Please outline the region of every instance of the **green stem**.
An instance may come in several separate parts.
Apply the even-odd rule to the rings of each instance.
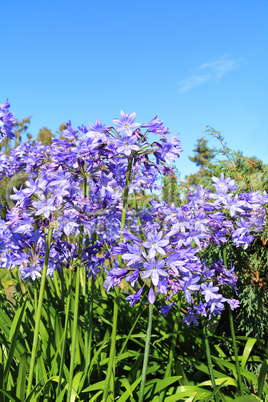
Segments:
[[[229,305],[227,306],[228,310],[230,326],[232,342],[234,351],[235,359],[235,363],[239,388],[239,393],[241,397],[243,394],[243,385],[239,360],[235,334],[234,323],[232,311]],[[222,247],[222,251],[223,261],[224,264],[227,268],[227,260],[226,245],[225,243]]]
[[[213,369],[212,361],[211,357],[209,341],[208,336],[207,328],[207,324],[204,317],[202,317],[202,323],[203,335],[205,343],[206,354],[208,365],[209,370],[212,384],[213,390],[215,393],[217,388],[214,376]],[[216,392],[215,396],[215,400],[216,402],[220,402],[218,396]]]
[[[128,161],[128,165],[126,175],[126,180],[124,192],[123,197],[123,207],[121,221],[121,230],[124,229],[126,220],[127,201],[128,201],[129,188],[131,173],[133,159],[129,157]],[[122,239],[122,234],[121,237]]]
[[[110,387],[110,383],[112,372],[116,371],[115,370],[116,346],[117,323],[118,319],[119,301],[119,296],[120,290],[117,286],[115,289],[115,294],[113,316],[113,325],[110,350],[109,358],[109,362],[107,370],[105,382],[104,387],[103,397],[103,401],[106,402],[107,400],[110,388],[113,388],[114,379],[112,383],[112,387]],[[121,231],[125,227],[127,206],[131,173],[133,158],[129,158],[127,167],[125,187],[123,195],[123,205],[121,221]],[[119,256],[118,261],[119,261],[119,266],[123,265],[122,264],[122,258],[123,257]],[[119,239],[123,239],[123,235],[121,234]]]
[[[142,301],[139,305],[139,307],[131,328],[127,335],[127,336],[122,346],[118,355],[118,357],[123,353],[129,340],[136,325],[139,320],[142,313]]]
[[[147,330],[145,347],[142,374],[141,384],[139,396],[139,402],[143,402],[144,398],[144,392],[146,380],[147,366],[148,366],[149,354],[150,345],[152,328],[152,321],[153,309],[154,305],[153,304],[149,304],[148,323]]]
[[[59,286],[59,275],[57,270],[56,269],[53,273],[53,280],[55,287],[56,292],[59,299],[63,298],[62,297],[61,292]]]
[[[113,371],[114,363],[116,355],[116,339],[117,329],[118,311],[118,307],[119,301],[120,291],[118,287],[116,287],[115,290],[114,310],[113,313],[113,323],[111,339],[111,344],[110,348],[109,361],[106,377],[105,386],[103,396],[103,400],[106,402],[108,397],[108,395],[110,388],[110,383],[112,371]]]
[[[93,315],[94,299],[95,285],[95,281],[93,275],[91,276],[91,291],[90,295],[89,314],[89,319],[88,326],[89,324],[88,342],[88,353],[86,356],[86,367],[88,367],[90,363],[91,359],[92,337],[93,338],[92,330],[93,326]],[[90,279],[88,280],[89,282],[90,280]]]
[[[70,305],[72,289],[72,270],[70,270],[69,273],[69,281],[67,290],[68,294],[67,298],[65,314],[65,322],[64,331],[62,339],[62,348],[60,365],[59,374],[58,384],[56,393],[56,397],[58,397],[60,393],[61,389],[61,383],[63,371],[63,368],[65,360],[66,345],[67,333],[69,318]]]
[[[181,302],[182,292],[179,292],[179,297],[177,307],[176,317],[174,325],[174,333],[172,339],[171,348],[170,348],[168,364],[167,365],[165,374],[164,379],[169,378],[171,373],[171,368],[174,357],[174,353],[177,341],[177,338],[179,329],[179,325],[181,316],[181,312],[180,310],[181,306]],[[164,402],[165,394],[165,390],[163,390],[160,395],[159,402]]]
[[[48,231],[46,242],[46,249],[43,268],[42,272],[42,276],[39,294],[39,297],[37,311],[35,318],[35,326],[33,343],[31,357],[29,375],[28,377],[27,396],[30,394],[32,386],[34,370],[37,351],[38,337],[41,318],[42,308],[44,293],[46,278],[47,271],[49,258],[50,249],[52,237],[53,230],[51,225]]]
[[[70,365],[69,376],[68,387],[67,402],[71,402],[72,387],[74,368],[75,361],[76,343],[77,328],[78,318],[79,302],[80,282],[81,260],[82,249],[83,233],[83,225],[80,225],[80,232],[78,242],[78,255],[77,262],[76,281],[75,294],[74,315],[73,328],[72,337],[71,360]]]

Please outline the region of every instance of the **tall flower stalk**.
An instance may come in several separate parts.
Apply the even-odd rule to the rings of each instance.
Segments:
[[[240,396],[244,395],[243,390],[243,386],[241,372],[236,341],[234,325],[233,314],[229,305],[228,306],[228,311],[229,319],[231,334],[232,341],[235,358],[235,363],[237,374],[238,387]],[[227,268],[227,256],[226,245],[225,243],[222,247],[222,251],[223,261],[224,264]]]
[[[213,366],[211,357],[211,353],[210,348],[208,336],[207,323],[204,317],[202,317],[202,327],[204,340],[205,346],[206,354],[208,365],[213,391],[215,392],[217,391],[217,387],[216,384],[213,370]],[[220,401],[216,392],[215,395],[215,400],[216,402],[220,402]]]
[[[116,344],[117,324],[118,320],[119,300],[120,289],[117,287],[115,287],[115,293],[113,315],[112,330],[110,351],[108,368],[107,370],[105,383],[103,397],[104,402],[107,400],[110,386],[110,382],[112,373],[115,367],[116,349]],[[123,205],[121,221],[121,231],[125,227],[127,207],[128,198],[130,181],[131,177],[131,173],[133,158],[128,158],[128,163],[126,175],[126,179],[124,192],[123,197]],[[123,264],[122,263],[122,259],[119,255],[119,265]]]
[[[74,316],[73,325],[72,340],[71,357],[69,374],[68,385],[67,402],[71,401],[72,387],[74,369],[75,361],[76,343],[77,331],[77,327],[79,311],[79,307],[80,285],[80,278],[82,267],[81,268],[82,253],[84,233],[84,229],[82,223],[80,226],[80,231],[78,241],[78,254],[76,268],[77,266],[75,281],[76,281],[75,288]],[[83,180],[83,194],[86,198],[87,194],[87,180],[85,177]],[[85,275],[83,275],[84,280],[83,286],[86,287],[86,282]],[[84,270],[85,272],[85,267]]]
[[[42,309],[44,293],[46,280],[47,271],[49,259],[50,249],[52,237],[53,229],[51,224],[47,234],[46,245],[46,249],[43,268],[42,273],[41,285],[40,286],[38,303],[36,316],[35,317],[35,323],[34,336],[31,355],[30,368],[28,378],[27,392],[27,396],[30,394],[32,386],[35,363],[37,351],[38,338],[39,334],[39,330],[41,318]]]
[[[139,402],[143,402],[144,398],[144,392],[146,381],[146,376],[149,358],[150,345],[151,339],[152,325],[153,309],[154,305],[150,303],[148,309],[148,322],[147,327],[146,340],[144,352],[144,356],[142,374],[140,390],[139,397]]]
[[[58,384],[56,394],[57,398],[59,396],[61,389],[61,382],[63,373],[63,369],[65,361],[65,356],[67,340],[67,334],[69,319],[70,306],[72,291],[72,270],[70,270],[69,273],[69,280],[67,290],[68,295],[67,296],[66,306],[65,313],[65,321],[64,330],[62,338],[62,345],[61,358],[59,372]]]
[[[169,378],[171,374],[171,369],[174,357],[174,353],[176,345],[179,328],[179,325],[181,321],[181,310],[180,312],[181,304],[182,292],[179,292],[178,297],[176,316],[174,326],[173,334],[170,351],[169,353],[169,357],[164,377],[164,379]],[[159,402],[164,402],[165,394],[165,388],[161,393],[160,395]]]
[[[78,255],[76,267],[77,267],[76,271],[75,282],[75,291],[74,314],[73,325],[72,340],[71,357],[69,374],[68,385],[67,402],[71,402],[72,386],[74,369],[75,361],[76,343],[77,331],[78,316],[79,306],[80,284],[81,259],[82,250],[83,232],[83,225],[80,225],[80,232],[78,242]]]

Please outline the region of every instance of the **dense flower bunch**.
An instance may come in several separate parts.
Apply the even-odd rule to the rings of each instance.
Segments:
[[[133,158],[131,190],[140,187],[153,189],[157,186],[158,172],[172,172],[172,168],[164,165],[168,153],[171,158],[175,158],[181,151],[179,141],[175,138],[171,141],[167,137],[168,131],[156,117],[150,122],[145,124],[146,134],[141,132],[143,126],[134,122],[135,114],[126,115],[121,111],[121,120],[115,118],[114,123],[119,127],[117,132],[113,127],[105,127],[98,119],[94,125],[89,122],[89,131],[84,125],[75,130],[69,121],[62,140],[55,140],[51,146],[44,146],[39,143],[33,144],[26,143],[12,150],[10,157],[2,158],[2,173],[9,176],[21,170],[31,174],[23,187],[14,190],[10,198],[17,203],[8,213],[1,237],[5,238],[5,247],[1,260],[1,266],[11,268],[18,266],[23,279],[31,278],[32,280],[41,275],[45,252],[45,234],[49,225],[54,225],[53,238],[48,272],[52,275],[55,269],[60,269],[67,264],[72,266],[77,254],[77,243],[71,244],[65,239],[71,236],[77,237],[82,225],[86,234],[84,241],[83,260],[89,275],[101,266],[103,259],[95,256],[104,244],[111,244],[120,238],[120,225],[123,205],[122,192],[125,186],[128,161]],[[149,133],[154,133],[161,138],[151,146],[146,137]],[[93,235],[97,235],[99,240],[91,247]],[[128,210],[128,218],[133,221],[133,212]],[[87,181],[86,192],[83,192],[83,180]],[[150,153],[155,155],[155,163],[149,157]],[[123,135],[120,135],[121,123],[124,125]],[[135,131],[130,130],[135,127]]]
[[[230,303],[231,309],[237,308],[239,304],[237,300],[224,298],[220,292],[222,286],[229,285],[236,291],[237,278],[233,267],[228,271],[222,260],[215,261],[210,267],[198,257],[198,252],[207,247],[211,243],[219,245],[226,243],[229,238],[237,246],[242,246],[246,249],[254,237],[254,233],[260,230],[265,223],[265,209],[261,206],[268,201],[266,193],[262,196],[259,192],[246,194],[235,195],[231,192],[237,189],[236,183],[221,175],[220,179],[213,177],[216,193],[198,187],[196,191],[187,197],[187,201],[183,206],[175,207],[174,203],[170,206],[165,203],[152,202],[152,210],[142,217],[142,225],[140,229],[145,236],[144,241],[126,230],[123,231],[124,241],[113,249],[114,255],[122,254],[122,258],[126,263],[126,268],[120,268],[115,264],[106,280],[106,284],[109,289],[113,285],[118,285],[123,278],[130,282],[132,286],[138,284],[139,277],[152,279],[148,297],[150,304],[155,302],[155,293],[164,294],[171,304],[162,306],[161,312],[165,315],[173,305],[172,298],[178,291],[183,291],[187,302],[190,306],[188,314],[184,317],[184,321],[188,324],[193,321],[197,325],[198,316],[204,315],[210,318],[214,315],[220,314],[224,307],[224,302]],[[135,304],[141,297],[145,285],[142,285],[138,292],[128,297],[131,304]]]
[[[149,123],[141,124],[135,122],[136,113],[128,114],[121,112],[120,119],[113,119],[114,126],[106,126],[98,120],[93,124],[83,125],[76,130],[68,121],[63,139],[55,139],[52,145],[44,146],[39,143],[25,143],[11,151],[10,157],[0,155],[0,173],[10,176],[22,170],[30,175],[24,186],[15,190],[10,197],[16,204],[7,214],[7,220],[0,222],[1,257],[0,266],[11,269],[17,266],[23,279],[34,280],[41,275],[46,249],[46,232],[53,226],[48,272],[52,276],[55,271],[74,267],[79,252],[78,237],[83,233],[81,257],[84,268],[88,276],[94,275],[95,280],[102,269],[106,272],[105,286],[108,292],[113,286],[120,286],[124,280],[130,283],[134,293],[126,297],[132,306],[139,301],[145,288],[147,288],[149,303],[154,304],[157,295],[168,303],[160,307],[161,314],[166,315],[174,303],[174,296],[179,292],[183,293],[190,309],[183,319],[188,325],[192,322],[197,325],[199,316],[211,317],[220,314],[228,302],[232,309],[238,307],[239,301],[223,297],[221,287],[228,285],[235,290],[237,278],[232,267],[228,270],[221,259],[210,265],[200,259],[199,253],[211,243],[221,245],[229,239],[237,246],[248,247],[256,231],[260,230],[265,221],[265,209],[261,206],[268,201],[266,193],[235,194],[236,183],[228,178],[213,178],[215,193],[198,187],[196,191],[189,194],[184,205],[178,206],[152,201],[150,210],[137,212],[126,207],[128,194],[140,189],[156,189],[159,185],[157,181],[160,174],[171,174],[170,161],[175,161],[182,151],[177,135],[169,139],[168,130],[156,116]],[[148,135],[157,135],[157,141],[149,142]],[[7,110],[10,105],[5,104],[0,111]],[[6,135],[11,135],[6,127],[12,127],[5,123]]]

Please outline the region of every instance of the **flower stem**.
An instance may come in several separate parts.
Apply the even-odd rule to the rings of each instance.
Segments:
[[[174,325],[174,333],[172,339],[171,348],[170,348],[168,364],[167,365],[165,374],[164,379],[169,378],[171,373],[171,368],[174,356],[174,353],[176,345],[181,315],[180,307],[181,309],[181,300],[182,292],[179,292],[177,308],[176,317]],[[165,394],[165,390],[163,390],[160,395],[159,402],[164,402]]]
[[[231,334],[235,358],[235,363],[239,388],[239,393],[241,397],[243,394],[243,386],[241,372],[239,360],[238,355],[236,340],[235,333],[233,316],[232,311],[229,305],[228,306],[228,310],[230,326]],[[226,245],[225,243],[222,247],[222,251],[223,261],[224,264],[227,268],[227,260]]]
[[[56,397],[58,397],[60,393],[61,389],[61,381],[63,372],[63,368],[65,360],[66,342],[68,325],[69,317],[70,305],[72,289],[72,270],[70,270],[69,273],[69,280],[67,292],[68,292],[65,314],[65,323],[63,336],[62,341],[62,348],[60,365],[59,374],[58,384],[57,388]]]
[[[112,371],[115,371],[116,346],[117,322],[118,318],[119,302],[119,296],[120,290],[117,286],[115,289],[115,294],[113,316],[113,323],[111,341],[110,351],[109,358],[109,362],[107,370],[104,388],[103,397],[103,401],[106,402],[108,397],[109,390],[114,387],[112,383],[112,387],[110,387],[110,383]],[[131,173],[133,158],[129,158],[127,167],[125,187],[123,195],[123,205],[121,221],[121,231],[125,227],[127,206]],[[118,259],[120,267],[122,264],[122,258],[120,255]],[[122,233],[119,238],[121,239],[123,238]]]
[[[41,318],[42,308],[44,293],[48,263],[53,229],[50,225],[48,232],[46,242],[46,249],[43,268],[42,272],[42,276],[40,288],[39,295],[37,310],[35,317],[35,324],[34,337],[33,341],[31,357],[29,375],[28,377],[27,396],[30,394],[32,386],[35,363],[37,351],[38,338],[39,334],[39,330]]]
[[[127,168],[126,177],[125,187],[123,197],[123,207],[121,221],[121,230],[124,229],[126,220],[126,215],[127,205],[129,190],[130,181],[132,165],[133,159],[131,158],[128,159],[128,164]],[[121,237],[122,239],[122,234]]]
[[[110,383],[112,371],[113,371],[114,363],[116,355],[116,343],[117,325],[118,315],[119,293],[119,288],[117,287],[116,286],[115,291],[114,309],[113,314],[113,322],[111,340],[110,352],[109,357],[109,362],[106,377],[105,386],[103,396],[103,401],[107,402],[108,395],[110,388]]]
[[[74,314],[73,327],[72,337],[71,360],[70,365],[69,376],[68,387],[67,402],[71,402],[72,386],[75,360],[76,344],[77,327],[78,319],[79,302],[80,282],[81,260],[82,251],[83,233],[83,225],[80,225],[80,230],[78,242],[78,255],[77,262],[76,279],[75,277],[76,282],[75,293]]]
[[[205,344],[206,354],[211,381],[213,389],[214,393],[215,392],[217,388],[214,376],[212,362],[210,350],[209,340],[208,339],[207,324],[204,317],[202,317],[202,325],[203,333]],[[215,396],[215,400],[216,402],[220,402],[218,396],[216,392]]]
[[[147,329],[146,339],[144,355],[141,384],[139,396],[139,402],[143,402],[144,398],[144,392],[146,380],[147,366],[148,366],[149,354],[150,345],[152,328],[152,324],[153,304],[149,304],[148,322]]]

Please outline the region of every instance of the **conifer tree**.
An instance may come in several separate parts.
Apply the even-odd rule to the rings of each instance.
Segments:
[[[209,167],[210,161],[214,158],[215,154],[215,150],[208,147],[207,144],[208,141],[203,138],[199,138],[201,139],[198,139],[194,149],[193,148],[193,152],[196,154],[192,157],[188,158],[198,166],[200,166],[200,168],[198,172],[189,176],[190,181],[190,185],[197,185],[201,184],[202,179],[206,176],[210,177],[210,172],[207,168]]]

